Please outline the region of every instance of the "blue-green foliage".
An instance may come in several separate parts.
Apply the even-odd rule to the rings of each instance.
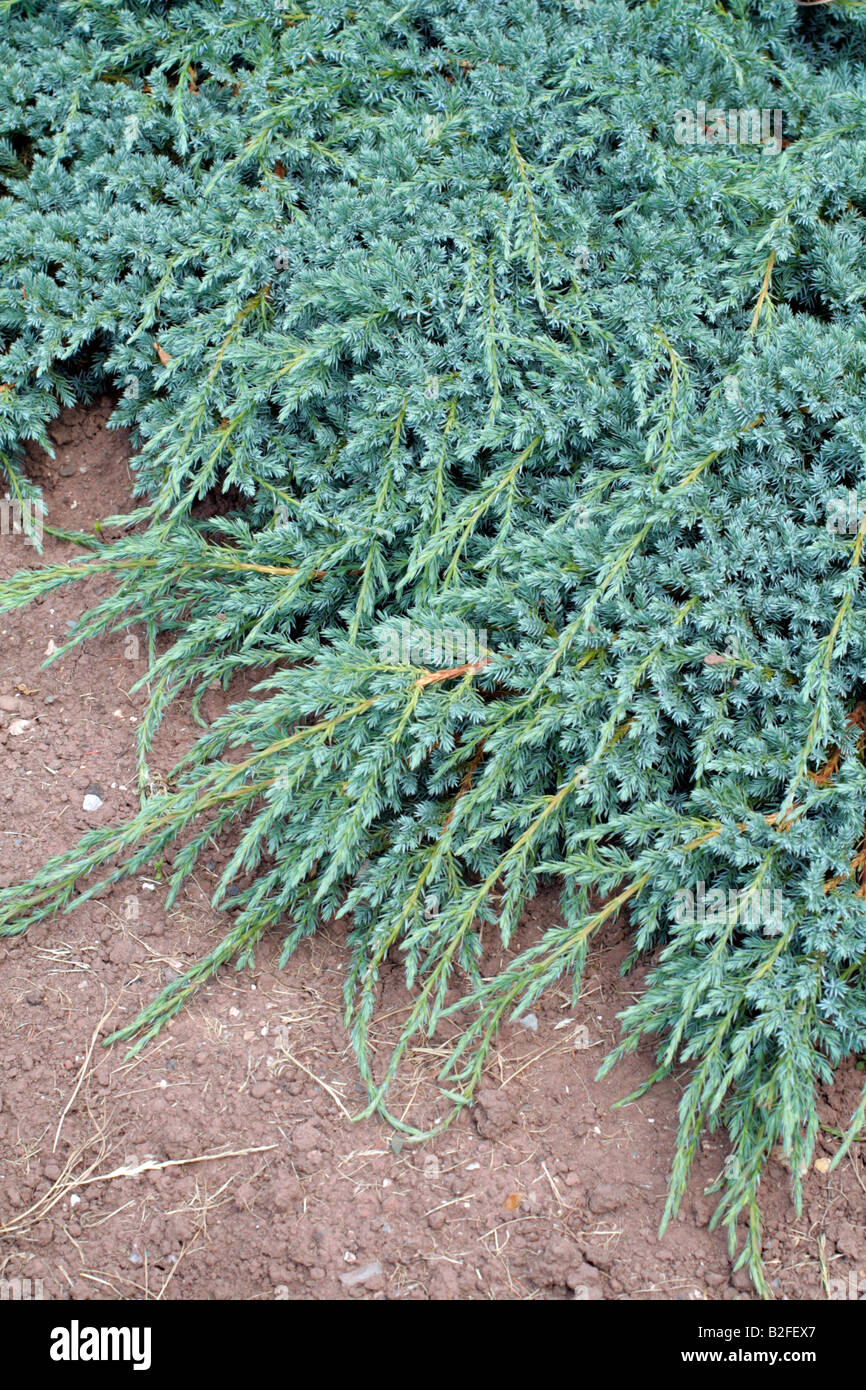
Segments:
[[[111,385],[121,392],[114,422],[134,427],[140,509],[121,540],[69,565],[16,576],[0,596],[6,608],[101,567],[117,576],[115,592],[81,622],[76,638],[142,620],[173,637],[147,673],[152,695],[141,735],[142,811],[132,825],[93,832],[24,887],[0,892],[0,931],[15,931],[82,897],[75,879],[100,868],[85,897],[174,843],[173,892],[212,833],[238,819],[244,830],[220,888],[249,875],[226,941],[137,1021],[147,1039],[223,960],[245,960],[268,925],[287,922],[286,952],[336,911],[351,915],[348,1022],[376,1108],[413,1032],[432,1028],[461,980],[464,1039],[442,1078],[458,1108],[469,1098],[498,1022],[566,972],[578,976],[592,935],[623,905],[635,927],[635,954],[663,946],[641,1000],[626,1012],[624,1049],[657,1034],[660,1074],[690,1062],[669,1208],[675,1210],[702,1126],[727,1123],[732,1141],[718,1216],[750,1219],[746,1255],[760,1281],[757,1185],[770,1148],[783,1144],[798,1174],[817,1132],[815,1089],[848,1054],[866,1049],[866,901],[860,891],[866,784],[857,711],[866,668],[861,528],[830,523],[839,499],[866,488],[866,29],[858,6],[602,0],[419,0],[364,3],[24,3],[8,3],[0,47],[0,452],[18,490],[21,441],[41,439],[60,405]],[[168,701],[256,666],[277,671],[199,739],[163,794],[149,791],[146,750]],[[382,657],[384,628],[403,618],[423,627],[486,630],[489,655],[448,676]],[[391,947],[401,948],[413,990],[413,1014],[389,1072],[373,1079],[365,1050],[378,970]],[[494,979],[480,979],[478,921],[496,919],[507,942],[529,895],[549,876],[562,880],[562,919]],[[785,145],[676,143],[675,113],[698,106],[782,111]],[[783,906],[763,927],[741,912],[677,912],[696,885]],[[196,521],[196,501],[232,488],[223,517]]]

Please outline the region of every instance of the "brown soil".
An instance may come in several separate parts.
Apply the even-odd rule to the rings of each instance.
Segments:
[[[650,1073],[653,1056],[646,1048],[599,1084],[593,1075],[617,1033],[616,1017],[640,982],[618,976],[628,945],[627,925],[617,922],[595,949],[576,1008],[563,988],[537,1007],[537,1030],[507,1024],[489,1061],[476,1106],[440,1137],[420,1146],[402,1142],[382,1121],[350,1121],[363,1099],[342,1023],[343,927],[327,928],[278,971],[279,934],[261,947],[254,970],[220,974],[148,1049],[131,1061],[99,1041],[221,937],[226,919],[208,905],[227,847],[219,845],[169,912],[159,874],[126,882],[95,903],[0,943],[0,1029],[7,1044],[0,1066],[0,1279],[41,1279],[48,1298],[734,1299],[753,1297],[746,1271],[733,1274],[725,1234],[707,1229],[715,1201],[704,1193],[722,1169],[727,1147],[724,1134],[704,1137],[683,1211],[661,1242],[656,1238],[674,1144],[680,1084],[673,1078],[630,1107],[611,1107]],[[40,669],[50,639],[59,646],[73,619],[108,589],[96,578],[0,619],[0,758],[6,814],[0,827],[0,884],[17,882],[95,823],[118,822],[136,809],[133,736],[144,698],[128,692],[145,668],[142,633],[92,640],[46,670]],[[795,1217],[784,1167],[772,1163],[764,1183],[765,1248],[771,1283],[782,1298],[827,1298],[830,1279],[866,1281],[864,1144],[832,1175],[822,1171],[837,1141],[827,1134],[806,1181],[803,1215]],[[57,459],[31,449],[30,472],[43,483],[52,525],[80,529],[130,505],[129,442],[105,428],[112,408],[107,400],[88,412],[65,412],[52,427]],[[435,1119],[435,1073],[441,1041],[408,1056],[393,1106]],[[397,963],[385,973],[375,1040],[383,1047],[396,1037],[408,1003]],[[824,1098],[823,1118],[832,1129],[846,1124],[859,1096],[862,1074],[848,1063]],[[188,709],[177,706],[160,734],[153,766],[164,775],[195,736]],[[556,896],[541,894],[527,914],[516,949],[556,915]],[[1,538],[0,576],[36,560],[19,535]],[[70,558],[74,548],[46,537],[45,560]],[[96,785],[105,805],[93,814],[82,811],[83,796]],[[203,712],[212,719],[228,701],[212,690]]]

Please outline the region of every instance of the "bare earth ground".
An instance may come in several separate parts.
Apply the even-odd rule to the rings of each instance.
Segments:
[[[63,1299],[746,1299],[754,1296],[745,1270],[733,1275],[725,1234],[707,1229],[715,1201],[703,1192],[718,1176],[727,1150],[723,1133],[704,1138],[681,1216],[658,1241],[681,1086],[673,1078],[630,1107],[611,1107],[649,1074],[654,1057],[646,1048],[599,1084],[593,1079],[640,977],[619,978],[629,933],[620,921],[596,944],[577,1008],[564,990],[541,1001],[535,1030],[506,1024],[489,1062],[477,1105],[439,1138],[421,1146],[404,1143],[381,1121],[351,1122],[364,1099],[342,1025],[343,924],[333,924],[278,971],[279,934],[262,945],[253,971],[218,975],[152,1046],[131,1061],[99,1041],[222,936],[226,919],[208,905],[227,847],[217,846],[169,913],[159,873],[119,885],[102,900],[0,943],[0,1280],[41,1279],[45,1297]],[[50,640],[57,643],[106,582],[95,579],[0,620],[0,803],[0,885],[17,882],[95,823],[115,823],[135,811],[134,736],[144,697],[128,691],[144,669],[141,633],[94,640],[45,671],[39,670]],[[778,1297],[824,1299],[840,1278],[866,1296],[866,1242],[862,1219],[866,1172],[862,1142],[835,1174],[825,1171],[838,1140],[827,1132],[807,1181],[803,1215],[794,1215],[785,1168],[772,1162],[763,1187],[768,1270]],[[43,483],[52,525],[81,529],[130,505],[129,445],[123,433],[106,430],[110,402],[85,412],[66,412],[52,426],[56,459],[32,448],[29,471]],[[430,1121],[438,1112],[434,1076],[444,1038],[411,1053],[393,1100],[395,1112]],[[398,964],[386,971],[374,1040],[383,1047],[397,1036],[408,1005]],[[823,1098],[823,1121],[838,1131],[853,1112],[864,1076],[851,1063]],[[195,735],[188,708],[177,707],[161,732],[152,765],[165,775]],[[527,915],[517,949],[556,915],[556,895],[539,895]],[[0,539],[0,576],[36,560],[19,535]],[[74,547],[46,539],[45,560],[71,559]],[[208,693],[203,712],[212,720],[228,702],[219,690]],[[105,804],[85,814],[82,799],[95,786]]]

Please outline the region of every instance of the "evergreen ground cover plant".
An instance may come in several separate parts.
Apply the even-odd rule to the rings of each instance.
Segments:
[[[468,1104],[498,1026],[563,977],[578,983],[594,934],[627,909],[635,960],[656,953],[642,996],[623,1013],[623,1040],[605,1067],[650,1035],[658,1050],[654,1079],[686,1068],[666,1222],[678,1206],[702,1129],[726,1125],[731,1145],[716,1210],[762,1291],[758,1190],[771,1149],[788,1154],[796,1199],[818,1129],[816,1095],[843,1059],[866,1049],[866,808],[862,479],[866,454],[866,145],[866,38],[862,5],[521,0],[162,3],[7,0],[0,7],[0,450],[13,499],[33,494],[21,466],[24,440],[43,443],[60,406],[116,390],[115,423],[134,430],[137,504],[112,542],[80,534],[81,560],[20,572],[0,589],[4,611],[98,572],[115,577],[110,594],[78,622],[69,644],[144,622],[151,648],[138,750],[142,809],[129,824],[101,827],[0,898],[0,933],[16,933],[163,859],[173,898],[211,836],[240,829],[216,902],[241,878],[223,942],[115,1036],[142,1046],[222,963],[246,964],[270,927],[285,932],[284,957],[335,913],[349,921],[346,1021],[376,1112],[408,1046],[449,1014],[463,1029],[440,1078],[451,1115]],[[161,790],[150,781],[147,750],[170,702],[257,669],[262,683],[201,734]],[[561,885],[561,918],[491,978],[481,972],[480,924],[493,923],[507,945],[527,901],[543,881]],[[412,1012],[389,1065],[373,1068],[367,1038],[382,963],[395,952],[404,960]],[[782,137],[755,134],[748,114],[782,112]],[[207,520],[196,503],[221,492],[224,504]],[[865,1101],[836,1159],[862,1127]]]

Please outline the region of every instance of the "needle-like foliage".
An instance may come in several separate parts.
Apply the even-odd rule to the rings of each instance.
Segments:
[[[374,1109],[387,1114],[387,1088],[411,1039],[457,1013],[463,1030],[441,1080],[455,1111],[468,1103],[498,1025],[566,975],[577,984],[594,934],[627,909],[637,956],[657,952],[643,995],[624,1015],[622,1053],[655,1036],[660,1077],[688,1063],[667,1218],[677,1208],[702,1128],[726,1124],[732,1142],[717,1209],[762,1290],[758,1188],[771,1149],[788,1152],[796,1193],[817,1132],[816,1094],[843,1058],[866,1047],[866,769],[864,758],[866,376],[866,33],[863,6],[663,0],[371,0],[203,0],[199,3],[3,2],[0,60],[0,456],[22,497],[21,442],[41,440],[61,404],[116,388],[115,422],[134,428],[138,508],[113,544],[89,537],[79,562],[18,573],[0,592],[5,610],[98,571],[115,577],[110,595],[80,621],[71,641],[145,622],[153,643],[139,743],[142,810],[130,824],[97,829],[21,886],[0,891],[0,933],[19,932],[173,850],[169,893],[175,895],[209,839],[234,823],[240,835],[217,896],[242,879],[225,940],[117,1036],[147,1041],[222,962],[246,962],[269,926],[285,930],[285,955],[334,913],[350,920],[347,1020]],[[149,781],[148,748],[170,701],[259,667],[262,684],[202,733],[161,792]],[[382,962],[396,949],[405,961],[412,1011],[391,1065],[374,1075],[366,1042]],[[506,944],[540,881],[561,882],[561,919],[491,979],[481,975],[479,924],[495,921]],[[472,635],[459,660],[424,659],[406,633]],[[741,112],[781,113],[781,133],[744,136]],[[735,113],[724,139],[701,122],[712,107]],[[223,515],[203,521],[196,503],[222,489]]]

